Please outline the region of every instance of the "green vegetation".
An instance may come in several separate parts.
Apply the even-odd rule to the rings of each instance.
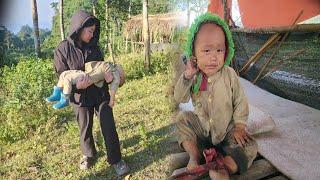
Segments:
[[[40,30],[40,37],[41,53],[38,59],[35,55],[33,31],[29,26],[23,26],[18,34],[13,34],[4,27],[0,25],[0,157],[1,161],[0,172],[1,179],[117,179],[114,170],[107,164],[105,148],[100,130],[99,122],[95,119],[94,126],[94,135],[98,152],[98,157],[94,167],[88,171],[80,171],[78,165],[81,155],[79,141],[79,130],[71,107],[57,111],[44,101],[44,97],[48,96],[56,82],[56,78],[53,70],[53,52],[61,40],[60,31],[59,7],[57,2],[50,4],[55,11],[52,21],[52,28],[48,30]],[[131,179],[163,179],[169,172],[166,156],[174,151],[169,140],[172,134],[171,118],[174,108],[166,96],[171,80],[171,63],[179,57],[179,53],[165,50],[178,49],[178,45],[185,40],[186,32],[183,28],[173,34],[171,44],[155,44],[160,47],[168,47],[160,53],[151,48],[151,66],[148,72],[144,67],[144,57],[141,51],[141,37],[138,42],[127,43],[127,54],[125,48],[125,39],[123,31],[128,18],[142,13],[142,0],[127,0],[123,1],[107,0],[69,0],[64,2],[63,8],[65,37],[68,33],[71,17],[76,11],[82,9],[95,14],[101,23],[101,27],[99,45],[107,58],[111,55],[107,47],[107,43],[111,43],[116,62],[123,66],[127,77],[125,85],[118,90],[114,112],[117,129],[121,143],[121,148],[124,158],[129,164],[132,170]],[[200,1],[188,0],[150,0],[148,8],[149,14],[165,13],[184,10],[190,5],[189,10],[195,12],[199,7],[206,8]],[[106,12],[106,1],[108,6]]]
[[[114,170],[107,164],[103,142],[99,129],[99,122],[95,118],[94,127],[98,156],[95,166],[87,172],[79,170],[78,165],[81,156],[78,133],[78,128],[71,107],[64,110],[55,111],[43,99],[51,90],[55,82],[51,61],[23,60],[16,67],[4,69],[4,77],[1,81],[2,87],[0,91],[1,101],[0,107],[1,111],[1,163],[0,174],[2,178],[19,179],[26,177],[33,179],[37,178],[50,179],[62,179],[66,178],[77,179],[93,178],[102,179],[116,178]],[[128,80],[119,90],[114,111],[117,129],[121,143],[122,151],[124,158],[130,165],[132,169],[132,179],[151,178],[163,178],[169,171],[166,160],[166,156],[171,153],[168,145],[171,134],[171,115],[174,107],[169,104],[165,95],[166,86],[170,80],[171,63],[174,53],[155,53],[152,57],[152,62],[158,62],[153,65],[152,73],[145,74],[138,69],[136,74],[133,69],[136,62],[143,61],[143,56],[138,54],[130,54],[126,57],[120,57],[119,63],[123,65],[128,75]]]

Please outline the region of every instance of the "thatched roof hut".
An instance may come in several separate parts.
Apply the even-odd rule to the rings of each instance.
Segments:
[[[149,28],[151,39],[162,39],[166,36],[166,39],[170,39],[176,30],[187,26],[187,21],[183,13],[179,12],[176,12],[172,13],[148,15],[149,24]],[[142,14],[141,14],[134,16],[126,22],[124,30],[124,35],[128,37],[129,39],[133,40],[142,41]]]

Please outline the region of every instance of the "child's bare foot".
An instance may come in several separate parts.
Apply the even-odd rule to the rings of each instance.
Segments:
[[[187,168],[187,169],[191,170],[189,169],[193,169],[199,165],[199,161],[198,160],[194,158],[190,158],[188,163]]]
[[[223,169],[224,170],[210,170],[209,173],[210,179],[215,180],[229,180],[230,178],[228,173],[227,170]]]
[[[231,174],[233,174],[237,172],[237,165],[234,160],[233,160],[231,156],[227,156],[223,158],[223,161],[225,165],[226,165],[229,170]]]

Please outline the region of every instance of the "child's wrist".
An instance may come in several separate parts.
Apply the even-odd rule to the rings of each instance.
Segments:
[[[236,123],[235,126],[236,129],[245,129],[246,128],[246,124],[240,123]]]

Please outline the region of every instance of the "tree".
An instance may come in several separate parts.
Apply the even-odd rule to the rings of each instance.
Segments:
[[[91,0],[92,4],[92,12],[95,17],[97,17],[97,0]]]
[[[187,26],[191,25],[190,24],[190,0],[187,0],[186,4],[187,2]]]
[[[37,57],[39,57],[41,52],[40,45],[39,30],[38,21],[37,4],[36,0],[29,0],[31,1],[32,13],[33,22],[34,38],[35,52]]]
[[[64,16],[63,10],[64,10],[63,6],[64,2],[63,0],[60,0],[60,9],[59,7],[60,13],[60,30],[61,40],[64,40],[65,39],[64,28],[64,20],[63,16]]]
[[[51,4],[51,8],[54,10],[55,14],[52,19],[52,25],[50,37],[45,40],[43,44],[41,44],[41,47],[43,52],[47,52],[46,56],[51,57],[53,57],[53,51],[58,45],[61,41],[60,19],[60,15],[59,8],[60,1],[52,3]],[[91,11],[92,7],[91,2],[87,0],[64,0],[63,5],[64,9],[63,10],[63,18],[65,37],[67,36],[67,31],[65,31],[70,29],[71,18],[73,14],[79,10],[85,10],[89,12]]]
[[[33,35],[34,33],[32,29],[29,25],[25,25],[21,27],[20,30],[17,35],[18,35],[18,37],[21,41],[22,45],[21,45],[25,53],[31,53],[34,49],[33,50],[34,44],[34,35]]]
[[[131,17],[131,10],[132,4],[132,0],[129,0],[129,4],[128,13],[128,19],[132,18]]]
[[[144,46],[144,55],[145,53],[144,61],[144,65],[147,71],[151,70],[150,69],[150,36],[149,31],[148,14],[148,0],[143,0],[143,28]]]
[[[108,38],[109,28],[108,24],[109,26],[109,19],[108,8],[109,10],[108,5],[108,0],[105,0],[105,48],[106,50],[109,42]]]

